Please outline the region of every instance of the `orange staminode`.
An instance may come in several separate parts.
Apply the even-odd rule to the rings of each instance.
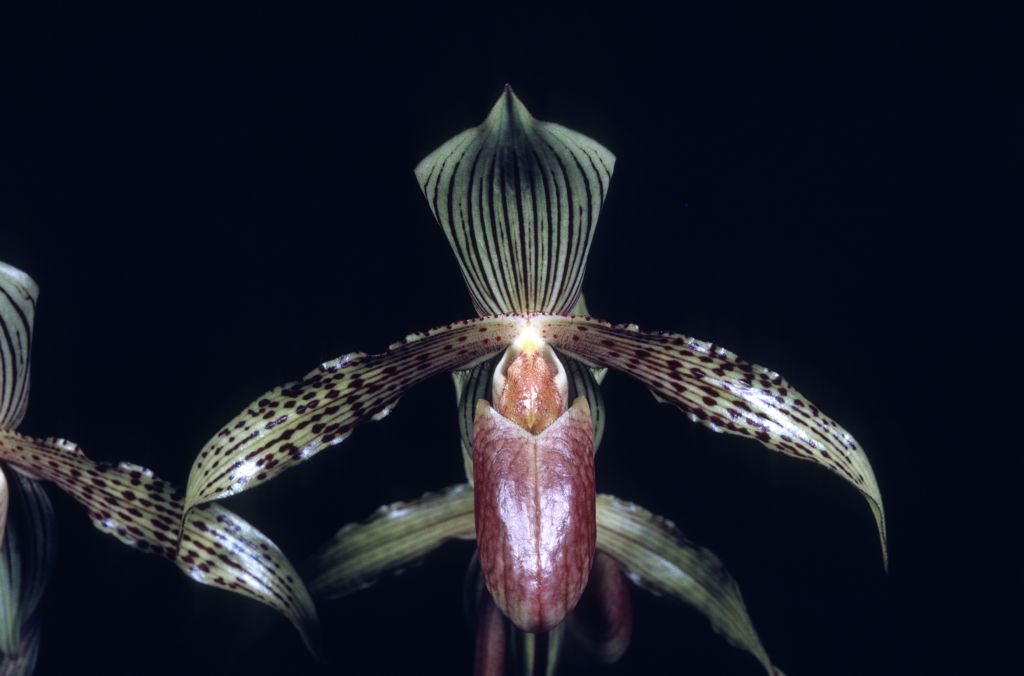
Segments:
[[[530,433],[538,434],[565,412],[565,394],[558,385],[558,367],[552,362],[557,358],[537,333],[527,328],[513,345],[513,350],[519,350],[505,371],[505,383],[500,392],[495,392],[495,410]]]

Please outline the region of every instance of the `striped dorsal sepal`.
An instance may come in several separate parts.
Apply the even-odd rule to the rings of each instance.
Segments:
[[[615,160],[613,154],[593,140],[560,125],[536,120],[508,86],[482,125],[460,133],[420,162],[415,171],[418,181],[455,254],[477,310],[480,315],[534,312],[564,313],[571,311],[580,295],[585,266],[598,216],[608,189]]]

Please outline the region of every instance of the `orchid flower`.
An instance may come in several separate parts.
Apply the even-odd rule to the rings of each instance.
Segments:
[[[608,367],[620,370],[646,384],[658,401],[671,403],[715,431],[751,437],[770,449],[823,465],[862,491],[875,515],[885,560],[885,525],[880,493],[868,460],[855,440],[772,371],[751,364],[720,347],[678,334],[641,332],[635,325],[614,325],[588,316],[581,291],[588,251],[614,166],[614,156],[597,142],[559,125],[537,121],[507,87],[483,124],[454,137],[420,163],[415,175],[451,245],[479,316],[409,336],[380,354],[352,353],[323,364],[301,380],[274,389],[257,399],[211,439],[197,457],[183,492],[138,465],[91,461],[75,444],[59,438],[34,438],[14,432],[26,409],[31,332],[38,288],[25,273],[0,263],[0,470],[0,529],[6,524],[0,567],[0,671],[30,674],[38,649],[37,608],[52,556],[52,510],[37,480],[51,481],[87,508],[97,528],[142,551],[162,555],[197,581],[256,599],[287,615],[312,649],[319,629],[310,593],[282,552],[259,531],[213,501],[250,489],[346,438],[359,423],[383,419],[407,390],[429,377],[448,372],[454,377],[467,482],[416,501],[385,506],[364,523],[345,526],[310,563],[311,589],[324,599],[341,597],[423,557],[450,539],[476,539],[479,555],[471,567],[468,601],[477,615],[477,673],[500,673],[512,658],[551,673],[566,641],[603,662],[614,662],[628,646],[632,615],[625,578],[651,591],[682,600],[701,611],[731,643],[751,653],[770,672],[775,672],[748,616],[736,584],[713,554],[688,542],[671,522],[629,502],[595,492],[594,461],[603,431],[604,409],[599,386]]]
[[[619,571],[644,588],[677,598],[701,610],[730,642],[752,653],[770,673],[774,669],[755,633],[737,588],[714,555],[687,542],[670,522],[628,502],[595,493],[594,458],[605,416],[598,386],[606,369],[617,369],[647,385],[658,402],[670,403],[713,431],[748,437],[775,451],[821,465],[849,482],[866,497],[876,520],[885,561],[885,521],[879,489],[866,455],[851,435],[802,396],[777,373],[748,362],[720,346],[678,334],[643,332],[635,325],[616,325],[588,316],[581,292],[587,257],[614,166],[614,155],[596,142],[563,126],[535,120],[508,86],[482,124],[453,137],[422,161],[415,170],[421,189],[452,248],[479,316],[411,335],[379,354],[351,353],[323,364],[299,380],[268,391],[235,417],[201,450],[192,468],[183,502],[187,521],[213,501],[251,489],[344,440],[362,423],[384,419],[408,389],[437,374],[452,373],[456,384],[467,483],[410,503],[386,506],[365,523],[344,527],[311,563],[311,588],[323,598],[337,598],[368,584],[384,572],[406,566],[450,539],[476,539],[483,585],[472,601],[479,610],[477,673],[500,673],[510,644],[530,661],[540,652],[535,636],[544,637],[550,653],[566,631],[608,662],[620,655],[630,634],[628,599]],[[573,612],[577,605],[597,608],[595,626]],[[507,640],[509,627],[522,643]]]
[[[316,641],[317,621],[313,603],[299,575],[278,548],[268,538],[232,512],[212,503],[191,511],[183,521],[182,492],[144,468],[127,463],[113,464],[89,460],[76,444],[59,438],[38,439],[14,432],[27,409],[32,331],[38,288],[28,274],[0,262],[0,462],[0,532],[6,522],[0,554],[0,674],[32,674],[38,654],[40,638],[38,608],[53,561],[54,547],[53,510],[39,480],[51,481],[88,509],[96,527],[137,549],[167,557],[196,581],[247,596],[279,610],[294,623],[309,647]]]
[[[0,464],[0,609],[0,674],[32,673],[38,656],[40,637],[39,604],[53,564],[54,513],[50,502],[39,482],[15,472],[8,474]],[[16,428],[25,416],[28,396],[28,363],[37,286],[27,275],[0,262],[0,431]]]

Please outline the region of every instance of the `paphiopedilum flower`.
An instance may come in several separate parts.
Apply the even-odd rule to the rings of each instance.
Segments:
[[[39,482],[18,472],[11,472],[0,465],[0,608],[0,674],[30,673],[34,668],[38,655],[40,640],[40,621],[38,609],[52,566],[54,551],[53,507]],[[29,276],[0,262],[0,432],[14,429],[22,422],[27,409],[29,385],[29,363],[37,286]]]
[[[34,438],[14,431],[27,409],[32,332],[38,287],[26,273],[0,262],[0,500],[0,525],[7,523],[0,553],[0,675],[30,674],[33,670],[39,652],[39,605],[53,560],[54,546],[53,510],[39,480],[51,481],[88,509],[96,527],[135,548],[170,559],[195,581],[247,596],[279,610],[293,622],[311,648],[316,639],[317,623],[314,605],[299,575],[273,542],[238,516],[219,505],[211,504],[192,511],[183,519],[183,491],[155,476],[150,470],[133,464],[97,462],[85,456],[76,444],[60,438]]]
[[[508,87],[483,123],[449,140],[419,164],[415,172],[427,201],[450,243],[479,316],[411,335],[379,354],[352,353],[323,364],[302,379],[267,392],[234,418],[201,451],[190,474],[183,505],[187,515],[215,500],[250,489],[347,438],[358,424],[384,419],[405,392],[427,378],[446,372],[456,374],[468,484],[418,502],[386,509],[369,523],[344,529],[316,563],[313,587],[328,596],[340,596],[388,569],[404,565],[451,538],[476,538],[484,585],[500,616],[483,603],[481,670],[496,663],[492,627],[504,626],[503,615],[520,632],[560,631],[591,579],[596,552],[607,554],[637,583],[696,605],[734,643],[749,650],[771,669],[734,585],[714,556],[687,543],[667,521],[615,498],[595,494],[593,462],[604,416],[597,386],[605,368],[617,369],[647,385],[658,401],[670,403],[713,430],[748,437],[777,452],[816,463],[839,475],[865,495],[875,516],[885,557],[884,515],[879,490],[867,458],[853,437],[771,370],[749,363],[722,347],[679,334],[643,332],[636,325],[615,325],[587,316],[581,292],[588,253],[613,170],[614,156],[597,142],[564,127],[534,119]],[[608,601],[612,584],[600,584],[595,594]]]

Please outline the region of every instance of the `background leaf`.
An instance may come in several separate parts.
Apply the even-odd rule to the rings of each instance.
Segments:
[[[737,585],[714,554],[689,542],[670,521],[652,514],[638,506],[608,495],[599,495],[597,499],[597,535],[598,549],[618,561],[633,582],[653,593],[670,596],[696,608],[710,619],[713,628],[735,646],[752,654],[770,674],[782,675],[771,663],[750,620]]]
[[[459,484],[437,494],[429,493],[413,502],[398,502],[381,507],[364,522],[345,525],[306,565],[310,590],[318,597],[335,600],[371,585],[383,574],[396,571],[413,564],[448,541],[455,539],[470,540],[475,538],[473,490],[468,484]]]
[[[38,286],[26,273],[0,261],[0,429],[15,429],[23,418],[28,404],[30,357],[35,306],[38,295]]]

